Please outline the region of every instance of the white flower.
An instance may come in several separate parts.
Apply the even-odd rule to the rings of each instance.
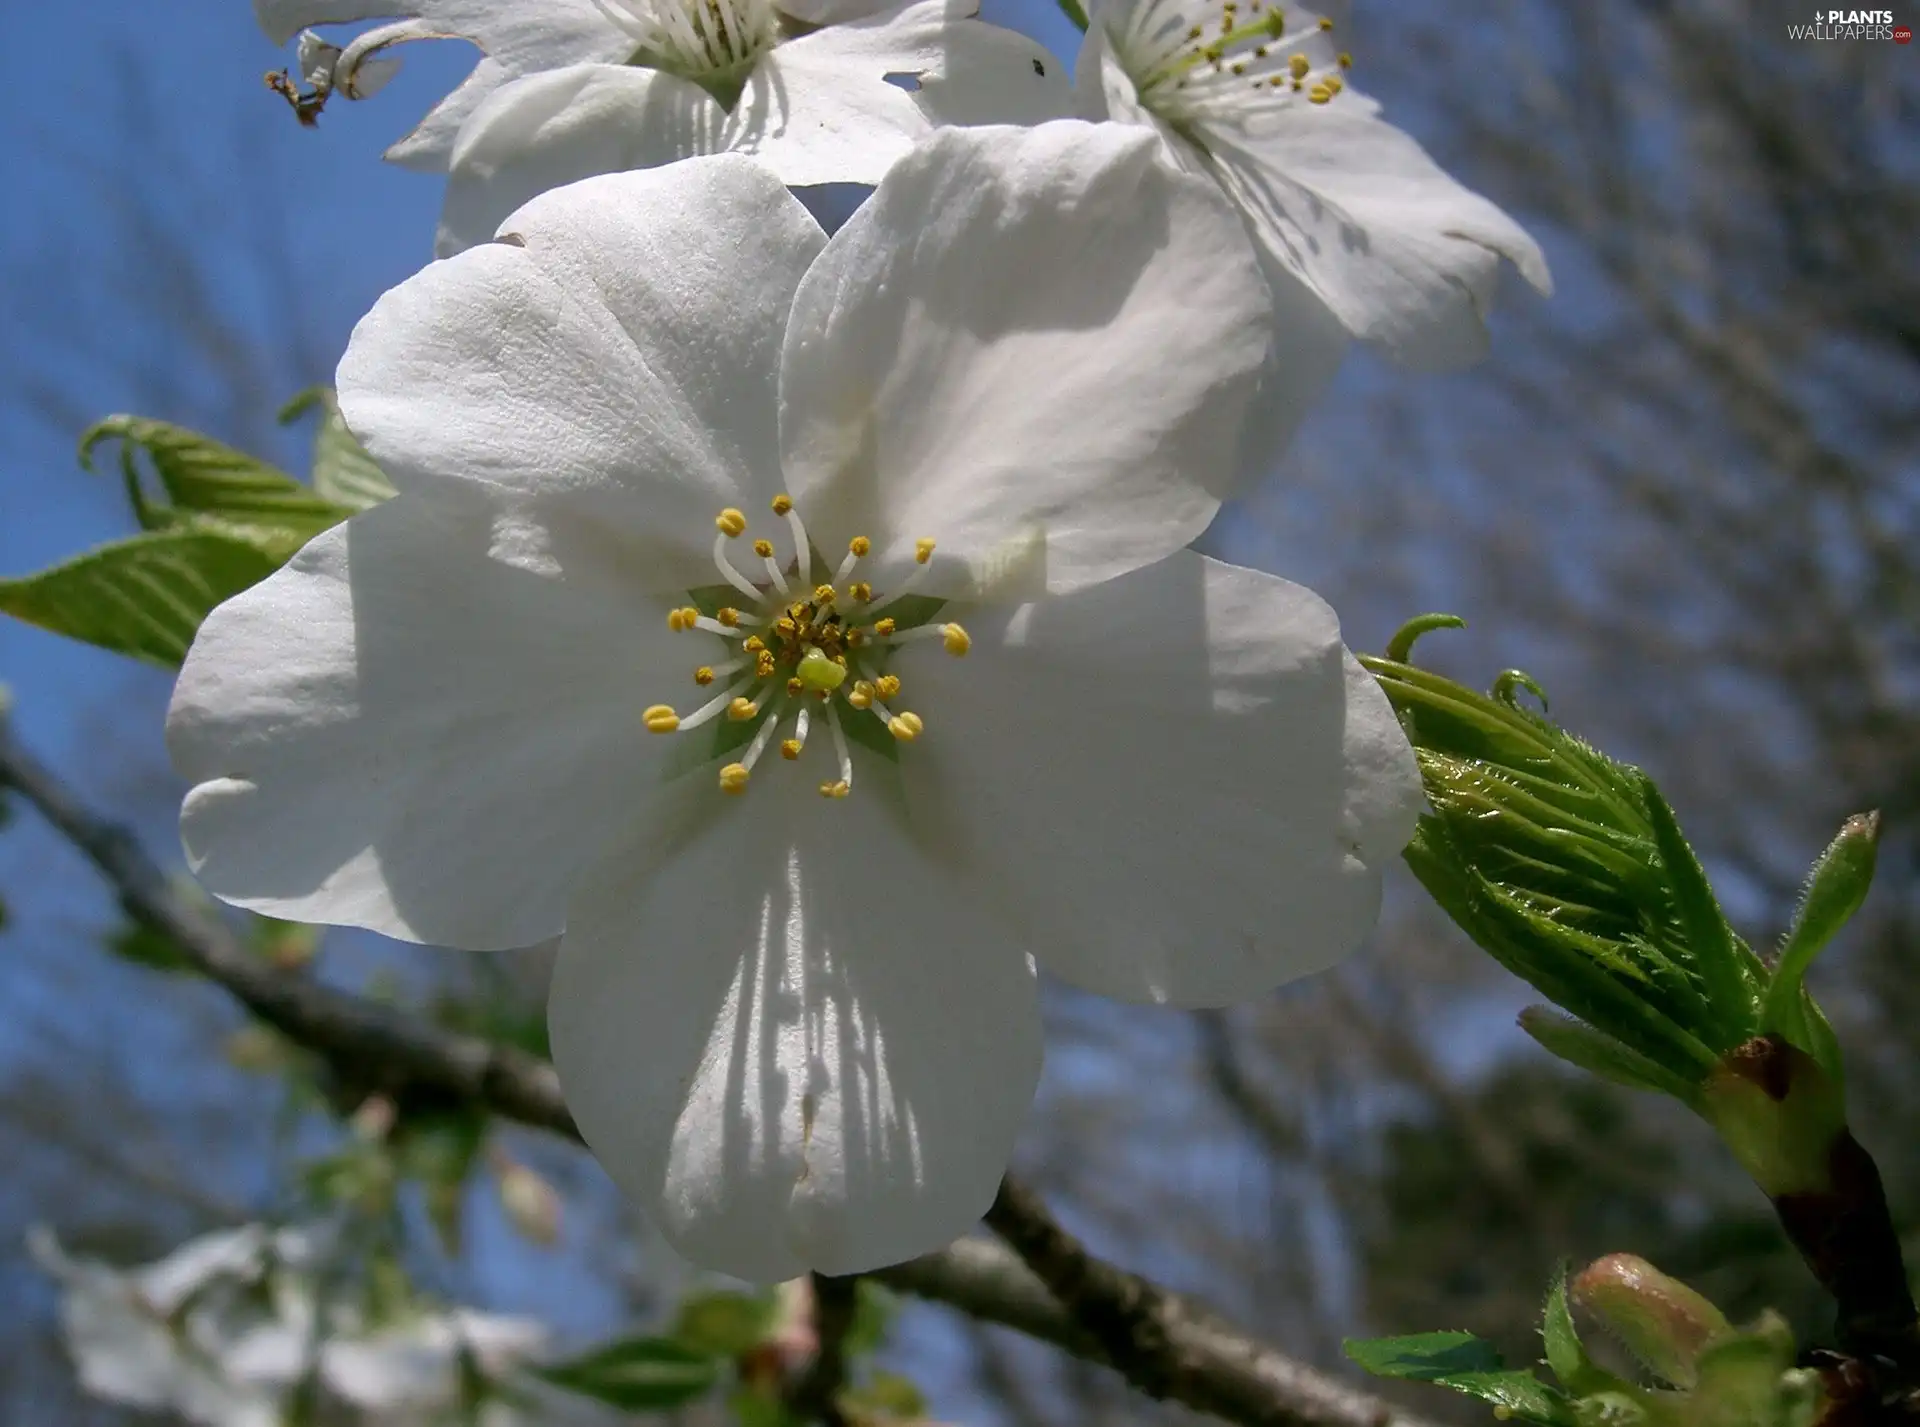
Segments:
[[[67,1257],[52,1232],[38,1227],[28,1237],[34,1259],[63,1285],[59,1319],[83,1389],[103,1399],[155,1410],[169,1410],[205,1427],[277,1427],[290,1378],[253,1371],[260,1358],[286,1359],[310,1321],[302,1319],[298,1293],[289,1296],[286,1284],[268,1281],[268,1264],[281,1261],[280,1249],[298,1255],[302,1242],[254,1224],[193,1239],[157,1264],[122,1271],[94,1261]]]
[[[63,1285],[60,1320],[84,1390],[106,1400],[175,1413],[204,1427],[279,1427],[296,1386],[313,1371],[330,1397],[395,1421],[398,1413],[429,1420],[462,1402],[463,1361],[486,1383],[502,1379],[545,1347],[546,1331],[537,1321],[457,1309],[420,1312],[374,1330],[360,1328],[358,1311],[347,1303],[318,1304],[314,1271],[324,1232],[250,1225],[197,1238],[154,1265],[126,1271],[66,1256],[52,1232],[41,1228],[28,1235],[33,1257]]]
[[[831,242],[765,169],[732,155],[590,180],[537,198],[492,243],[432,266],[385,297],[357,330],[338,377],[346,417],[402,494],[310,543],[288,567],[208,618],[184,668],[168,720],[190,862],[217,896],[259,910],[476,949],[520,947],[565,930],[549,1006],[555,1058],[581,1130],[615,1179],[694,1261],[754,1281],[868,1269],[948,1242],[988,1205],[1035,1087],[1042,1049],[1031,958],[1079,985],[1133,999],[1217,1005],[1326,966],[1356,944],[1376,916],[1380,871],[1411,831],[1419,780],[1385,698],[1342,649],[1333,612],[1304,588],[1185,552],[1231,478],[1244,402],[1269,345],[1267,290],[1236,216],[1212,185],[1171,170],[1141,130],[1063,123],[941,131],[900,162]]]
[[[914,142],[940,124],[1033,123],[1071,112],[1071,87],[1059,63],[1025,35],[978,21],[976,0],[573,0],[412,0],[400,7],[410,18],[368,31],[346,47],[327,73],[340,94],[363,98],[376,55],[403,40],[455,36],[471,38],[486,55],[472,77],[389,156],[451,173],[436,251],[444,256],[490,238],[500,221],[533,196],[581,178],[725,151],[753,153],[790,185],[873,184]],[[278,41],[306,25],[393,11],[356,0],[255,0],[261,22]]]
[[[1496,205],[1455,183],[1411,137],[1380,118],[1378,106],[1347,83],[1350,56],[1336,51],[1331,22],[1308,10],[1261,0],[1111,0],[1096,9],[1077,64],[1076,85],[1083,116],[1147,125],[1160,135],[1175,163],[1213,178],[1239,206],[1269,266],[1303,283],[1349,331],[1415,368],[1444,369],[1477,360],[1487,348],[1484,323],[1504,257],[1542,294],[1552,291],[1546,261],[1534,241]]]

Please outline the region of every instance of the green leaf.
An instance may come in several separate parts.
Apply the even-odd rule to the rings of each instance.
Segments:
[[[1435,1332],[1367,1340],[1347,1339],[1342,1350],[1363,1369],[1378,1376],[1433,1383],[1485,1401],[1511,1418],[1545,1427],[1574,1427],[1575,1419],[1567,1395],[1535,1378],[1529,1370],[1508,1369],[1493,1345],[1466,1332]]]
[[[1759,1014],[1762,1031],[1776,1031],[1813,1056],[1837,1082],[1842,1074],[1838,1045],[1826,1020],[1805,989],[1804,978],[1816,957],[1857,911],[1870,890],[1876,866],[1880,824],[1878,812],[1852,816],[1813,865]]]
[[[715,1357],[736,1358],[763,1341],[771,1331],[778,1304],[771,1293],[752,1295],[724,1291],[693,1296],[682,1302],[670,1337],[693,1351]]]
[[[174,939],[162,931],[140,922],[134,922],[108,938],[107,946],[112,953],[131,963],[153,970],[169,973],[185,972],[192,969],[192,965],[183,955]]]
[[[1542,1337],[1547,1362],[1563,1387],[1576,1395],[1585,1396],[1598,1392],[1626,1390],[1630,1386],[1594,1363],[1585,1350],[1574,1323],[1568,1298],[1567,1265],[1563,1261],[1556,1269],[1543,1312]]]
[[[1708,987],[1707,1002],[1723,1023],[1724,1040],[1728,1045],[1751,1037],[1758,1025],[1761,1010],[1760,971],[1756,961],[1731,930],[1695,854],[1683,836],[1672,811],[1652,779],[1640,773],[1640,788],[1687,946],[1693,956],[1691,968]]]
[[[310,478],[313,490],[320,497],[359,512],[394,496],[395,488],[344,423],[333,389],[318,385],[296,395],[278,415],[283,424],[293,422],[310,411],[319,410],[320,418],[315,434]]]
[[[709,1392],[720,1379],[720,1360],[667,1338],[637,1338],[614,1342],[566,1363],[532,1369],[536,1375],[557,1386],[602,1401],[624,1411],[658,1410],[684,1404]]]
[[[283,471],[201,434],[148,418],[120,415],[103,419],[81,437],[81,464],[92,470],[94,450],[105,441],[121,442],[122,465],[139,518],[150,529],[195,525],[251,540],[283,561],[314,536],[354,512],[322,497]],[[144,453],[176,510],[161,514],[145,502],[132,454]]]
[[[1672,1096],[1690,1105],[1696,1100],[1696,1087],[1620,1041],[1580,1021],[1543,1006],[1529,1006],[1519,1014],[1518,1022],[1522,1029],[1551,1054],[1602,1079],[1627,1088]]]
[[[152,532],[100,548],[38,574],[0,582],[0,611],[47,630],[167,667],[179,666],[202,620],[214,607],[258,582],[277,569],[281,561],[248,540],[203,529],[185,528]]]

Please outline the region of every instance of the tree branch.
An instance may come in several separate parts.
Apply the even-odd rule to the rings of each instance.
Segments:
[[[881,1281],[1118,1368],[1135,1387],[1249,1427],[1432,1427],[1429,1423],[1356,1391],[1229,1327],[1195,1305],[1087,1254],[1028,1192],[1009,1182],[988,1218],[1021,1254],[973,1239],[873,1275]],[[401,1012],[274,968],[249,950],[210,909],[181,894],[127,830],[91,814],[53,772],[18,744],[0,712],[0,790],[14,789],[102,871],[128,912],[170,936],[188,963],[290,1039],[319,1055],[357,1084],[371,1084],[399,1098],[422,1091],[478,1103],[504,1118],[579,1140],[552,1066],[509,1047],[439,1028]]]

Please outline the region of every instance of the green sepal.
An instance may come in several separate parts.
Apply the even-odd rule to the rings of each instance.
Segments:
[[[614,1341],[568,1362],[532,1368],[532,1372],[543,1380],[574,1393],[596,1399],[625,1412],[657,1411],[690,1402],[710,1392],[720,1379],[721,1360],[708,1353],[699,1352],[669,1337],[645,1337]]]
[[[1435,1332],[1407,1336],[1372,1339],[1346,1339],[1341,1346],[1348,1357],[1363,1369],[1377,1376],[1437,1384],[1488,1403],[1507,1418],[1545,1427],[1578,1427],[1572,1405],[1566,1393],[1537,1379],[1530,1370],[1509,1369],[1493,1345],[1467,1332]]]

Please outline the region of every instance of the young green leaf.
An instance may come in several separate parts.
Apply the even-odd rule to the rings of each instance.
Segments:
[[[613,1342],[569,1362],[532,1369],[537,1375],[552,1384],[628,1412],[657,1410],[678,1406],[708,1393],[720,1379],[720,1360],[668,1338],[636,1338]]]
[[[1345,1339],[1342,1351],[1363,1369],[1378,1376],[1433,1383],[1488,1402],[1507,1418],[1544,1427],[1574,1427],[1575,1419],[1568,1395],[1534,1377],[1531,1371],[1507,1368],[1499,1352],[1489,1343],[1465,1332],[1435,1332],[1423,1334],[1366,1340]]]
[[[310,411],[318,410],[320,415],[314,441],[310,479],[315,494],[358,512],[392,497],[396,490],[344,423],[333,389],[318,385],[296,395],[278,415],[283,424],[293,422]]]
[[[270,575],[282,562],[250,541],[208,530],[187,528],[152,532],[99,548],[38,574],[0,582],[0,611],[44,629],[166,667],[179,667],[203,618],[219,604]]]

